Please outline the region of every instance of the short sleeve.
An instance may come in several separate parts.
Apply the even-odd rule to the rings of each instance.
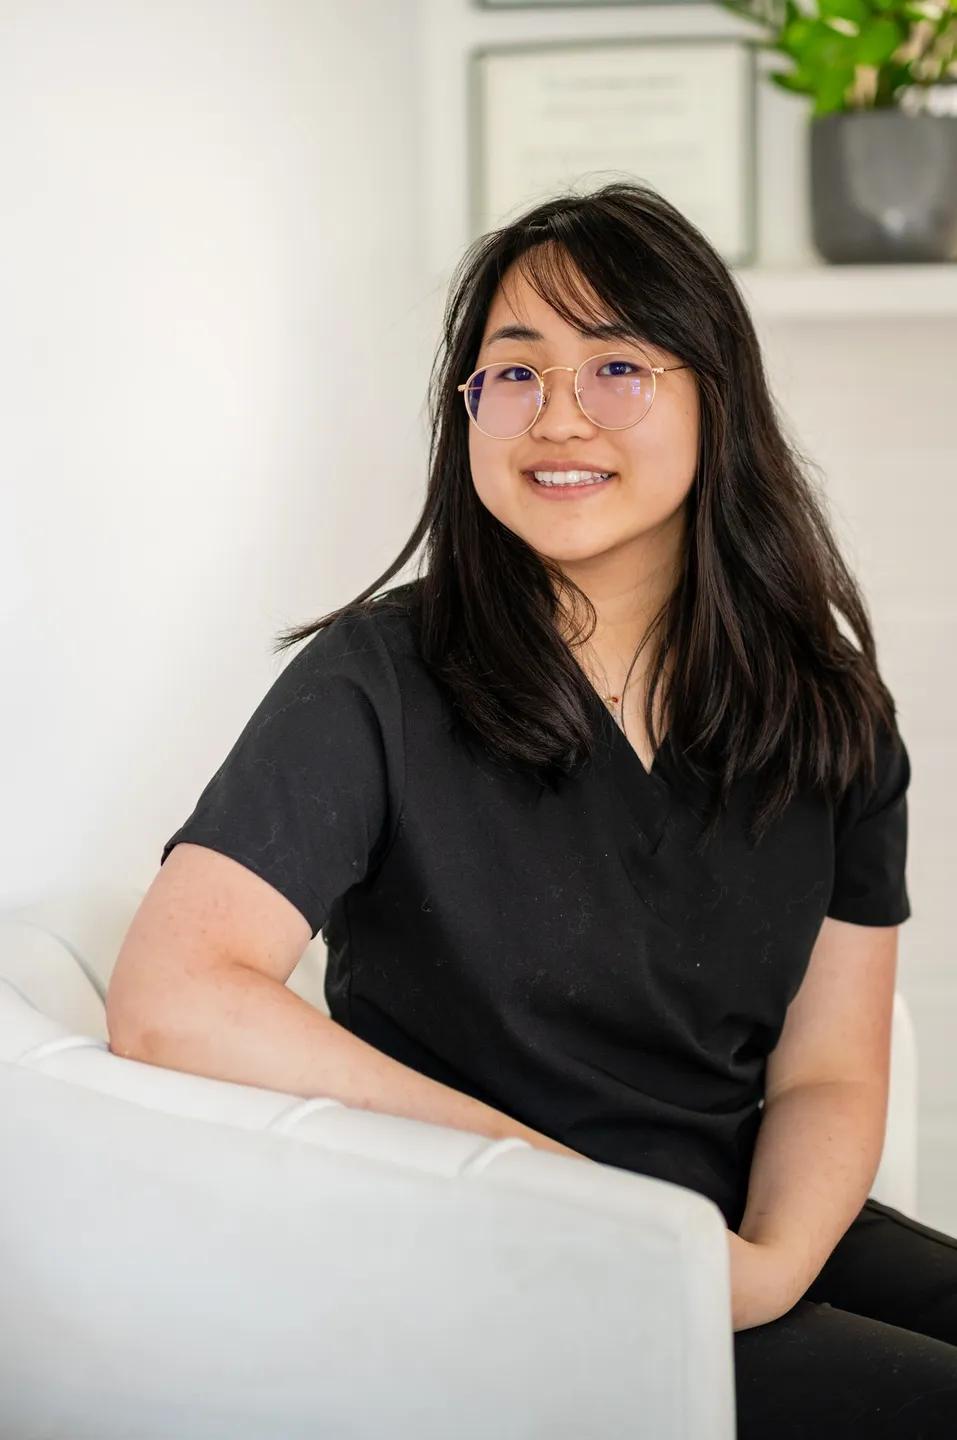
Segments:
[[[395,832],[404,782],[401,709],[395,666],[373,618],[346,616],[317,632],[279,675],[201,795],[189,818],[165,843],[160,866],[179,841],[205,846],[231,857],[268,882],[300,909],[315,937],[324,924],[334,903],[375,868]]]
[[[835,811],[835,875],[828,916],[859,925],[896,926],[912,914],[905,880],[908,827],[907,794],[911,773],[908,753],[896,727],[890,732],[884,727],[878,731],[875,756],[875,781],[869,788],[859,774]]]

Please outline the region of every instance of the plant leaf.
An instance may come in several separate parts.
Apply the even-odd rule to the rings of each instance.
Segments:
[[[821,19],[837,18],[849,21],[861,27],[867,24],[872,14],[872,5],[864,0],[818,0],[818,8]],[[899,4],[899,0],[894,1]]]
[[[841,69],[834,66],[819,76],[816,88],[814,114],[819,115],[836,112],[846,108],[846,93],[854,78],[854,68]]]
[[[805,73],[797,71],[771,73],[769,77],[775,85],[791,93],[814,94],[817,88],[814,80]]]
[[[861,32],[856,43],[856,63],[881,67],[889,59],[904,39],[904,31],[898,23],[889,17],[883,17],[872,20]]]

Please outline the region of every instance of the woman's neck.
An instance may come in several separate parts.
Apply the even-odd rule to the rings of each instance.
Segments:
[[[636,583],[633,573],[629,576],[606,569],[602,574],[595,568],[590,576],[586,566],[562,567],[588,598],[597,613],[595,630],[588,640],[572,646],[574,655],[601,694],[621,696],[627,678],[629,692],[643,689],[644,676],[653,658],[656,646],[652,630],[673,591],[677,576],[674,557],[668,557]],[[566,628],[565,634],[574,637],[575,630]]]

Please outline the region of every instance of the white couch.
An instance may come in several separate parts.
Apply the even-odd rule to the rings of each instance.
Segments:
[[[105,891],[60,896],[0,919],[0,1437],[17,1440],[471,1440],[734,1440],[733,1357],[725,1224],[717,1206],[697,1193],[634,1173],[429,1124],[177,1073],[122,1059],[107,1049],[103,1002],[109,972],[141,894]],[[895,1008],[890,1115],[876,1198],[916,1214],[916,1064],[910,1019],[900,996]],[[288,983],[323,1011],[324,949],[318,936]]]

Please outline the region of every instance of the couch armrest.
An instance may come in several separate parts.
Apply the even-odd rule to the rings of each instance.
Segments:
[[[5,1265],[3,1309],[17,1320],[0,1352],[0,1388],[9,1432],[120,1440],[135,1414],[138,1435],[302,1436],[307,1433],[473,1440],[486,1436],[623,1437],[640,1429],[660,1440],[733,1440],[733,1360],[726,1230],[718,1207],[694,1192],[652,1178],[446,1127],[175,1073],[124,1059],[48,1020],[0,981],[0,1164],[18,1183],[0,1190],[0,1233],[18,1238]]]

